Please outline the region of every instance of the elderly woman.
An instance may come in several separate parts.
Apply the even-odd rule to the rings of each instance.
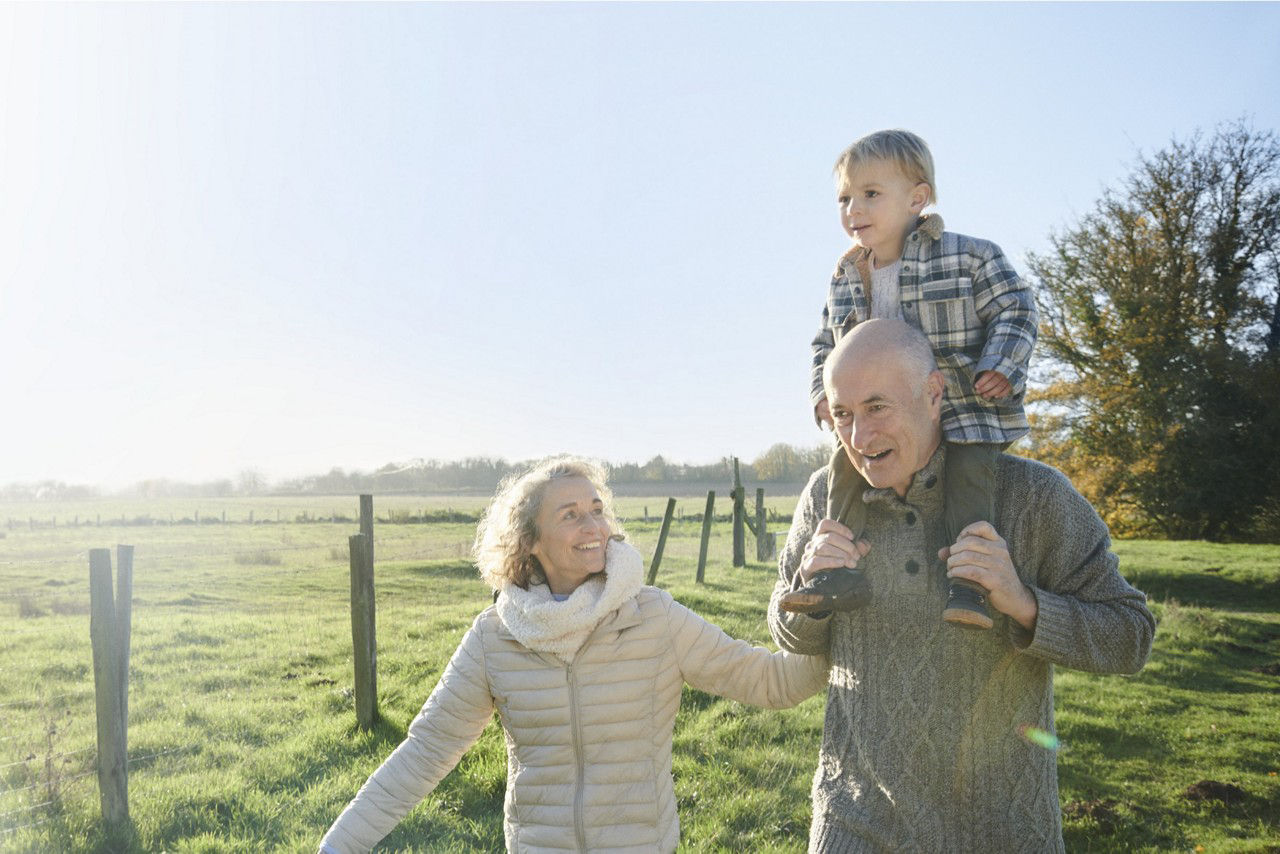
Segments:
[[[508,851],[674,851],[680,838],[671,769],[672,729],[683,685],[772,709],[793,706],[826,686],[827,659],[770,651],[733,639],[656,588],[643,586],[641,555],[621,538],[601,469],[583,460],[565,457],[547,460],[501,487],[478,527],[475,552],[483,579],[498,592],[496,603],[478,616],[401,744],[370,778],[323,838],[322,852],[367,852],[437,785],[476,740],[496,709],[506,736],[509,776],[503,810]]]

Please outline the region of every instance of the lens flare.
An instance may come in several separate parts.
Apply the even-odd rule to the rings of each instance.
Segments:
[[[1018,732],[1021,737],[1030,743],[1055,752],[1060,749],[1061,744],[1058,738],[1050,732],[1035,726],[1027,724],[1023,724],[1018,727]]]

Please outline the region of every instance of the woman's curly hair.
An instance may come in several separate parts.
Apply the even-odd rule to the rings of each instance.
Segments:
[[[530,551],[538,538],[536,518],[548,485],[554,480],[566,477],[584,477],[594,486],[604,504],[604,513],[615,536],[623,534],[612,509],[612,494],[607,485],[605,468],[589,460],[571,456],[555,456],[537,462],[527,471],[510,475],[501,482],[495,495],[478,523],[473,553],[481,577],[495,592],[508,582],[527,589],[530,583],[546,581],[542,568]]]

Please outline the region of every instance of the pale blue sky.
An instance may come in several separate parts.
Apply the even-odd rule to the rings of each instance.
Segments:
[[[0,358],[6,387],[0,483],[49,477],[114,486],[151,476],[209,480],[255,466],[273,478],[422,457],[503,456],[511,460],[567,450],[617,460],[751,458],[778,440],[807,445],[820,441],[808,411],[808,350],[834,260],[846,244],[836,218],[829,166],[849,141],[877,127],[910,127],[930,141],[938,168],[939,211],[952,229],[996,240],[1019,266],[1125,173],[1136,152],[1246,114],[1261,128],[1280,129],[1280,4],[313,5],[309,4],[0,5]]]

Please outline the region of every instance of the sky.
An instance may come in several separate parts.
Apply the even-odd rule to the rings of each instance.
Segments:
[[[1280,4],[763,4],[195,4],[19,4],[0,4],[0,483],[53,479],[115,488],[148,478],[207,481],[255,469],[272,479],[428,458],[503,457],[511,461],[567,451],[610,460],[710,462],[731,454],[750,459],[777,442],[817,445],[808,396],[810,347],[835,259],[848,245],[837,218],[831,166],[843,147],[870,130],[905,126],[929,141],[937,168],[938,211],[950,229],[996,241],[1019,269],[1124,176],[1139,154],[1243,116],[1260,129],[1280,130]]]

